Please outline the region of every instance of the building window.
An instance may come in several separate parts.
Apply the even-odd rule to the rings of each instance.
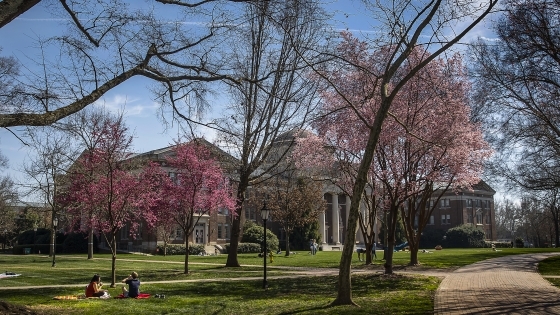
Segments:
[[[177,184],[177,174],[174,172],[169,172],[168,175],[171,180],[174,184]]]
[[[223,237],[223,233],[222,226],[221,222],[219,225],[218,223],[217,232],[217,237],[218,239],[222,239]]]
[[[220,207],[218,210],[218,214],[221,215],[228,215],[229,213],[229,209],[224,207]],[[247,214],[248,210],[247,212],[246,210],[246,216]]]
[[[135,238],[138,240],[142,240],[143,223],[141,221],[136,232]]]
[[[471,223],[472,225],[473,221],[473,216],[472,214],[468,214],[467,223]]]
[[[490,224],[490,215],[487,214],[485,217],[486,219],[485,220],[486,222],[484,223],[489,224]]]
[[[175,237],[173,238],[178,239],[182,239],[183,237],[183,232],[181,227],[177,227],[175,230]]]
[[[226,239],[230,239],[230,234],[229,225],[227,224],[224,225],[225,233],[225,237]]]
[[[467,207],[472,207],[472,199],[467,199]]]
[[[432,215],[431,214],[428,225],[434,225],[434,216]]]
[[[129,229],[128,224],[127,224],[123,226],[120,231],[120,236],[121,240],[128,240],[129,234]]]
[[[449,199],[441,199],[440,202],[440,204],[442,208],[447,207],[449,207],[450,206],[449,201]]]
[[[450,221],[450,216],[449,214],[447,215],[441,215],[441,224],[443,225],[452,223]]]
[[[484,223],[482,221],[482,214],[483,213],[477,212],[476,221],[477,219],[477,224],[480,224]]]

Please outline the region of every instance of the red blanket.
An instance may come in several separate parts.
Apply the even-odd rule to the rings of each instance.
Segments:
[[[150,297],[150,294],[144,293],[140,293],[139,296],[136,297],[136,299],[145,299]],[[124,298],[126,297],[122,294],[119,295],[114,298]]]

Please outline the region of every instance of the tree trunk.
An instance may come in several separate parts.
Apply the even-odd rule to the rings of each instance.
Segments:
[[[244,195],[247,186],[245,181],[240,181],[237,194],[237,199],[236,206],[237,214],[233,218],[231,233],[230,244],[226,263],[226,267],[240,267],[237,254],[238,246],[240,241],[241,233],[241,221],[244,213],[243,212]]]
[[[188,274],[189,271],[188,270],[189,251],[188,244],[188,238],[186,236],[187,235],[185,231],[184,235],[185,235],[185,246],[186,250],[185,253],[184,270],[184,274]]]
[[[56,231],[53,226],[51,235],[51,239],[49,253],[49,257],[52,257],[54,253],[55,248],[56,236]]]
[[[115,289],[116,285],[116,237],[116,233],[112,233],[111,249],[112,253],[112,262],[111,279],[111,283],[110,287]]]
[[[388,237],[386,252],[386,258],[384,266],[385,270],[385,274],[393,274],[393,256],[394,252],[395,240],[396,224],[398,220],[398,208],[393,206],[392,206],[388,214],[387,239]]]
[[[290,232],[289,234],[287,230],[286,232],[286,242],[285,251],[286,251],[285,255],[286,257],[290,256],[290,251],[289,236]]]
[[[373,251],[373,244],[369,242],[368,241],[365,245],[366,255],[365,264],[367,265],[371,265],[373,260],[372,249]]]
[[[361,203],[361,198],[367,182],[367,175],[372,163],[376,146],[381,132],[381,126],[388,113],[391,102],[383,98],[380,108],[376,114],[372,127],[369,132],[368,138],[363,157],[360,164],[355,182],[353,186],[350,211],[348,217],[346,239],[340,263],[338,296],[330,305],[357,305],[352,301],[351,278],[351,264],[358,220],[359,218],[359,206]]]
[[[89,233],[88,234],[88,259],[93,259],[93,239],[94,241],[93,229],[90,229]]]
[[[560,231],[559,227],[560,219],[560,211],[559,207],[553,205],[552,210],[555,235],[555,246],[553,247],[560,247]]]
[[[413,266],[419,265],[418,254],[418,248],[419,250],[418,241],[416,240],[412,242],[409,242],[410,258],[410,265]],[[414,237],[417,238],[419,237]]]
[[[344,305],[357,305],[352,299],[351,276],[351,264],[353,255],[359,210],[360,198],[361,194],[358,194],[359,196],[355,198],[353,196],[351,203],[351,207],[349,215],[345,240],[345,245],[344,245],[340,263],[338,284],[339,284],[337,297],[331,304],[331,306]],[[362,186],[365,187],[365,182]]]

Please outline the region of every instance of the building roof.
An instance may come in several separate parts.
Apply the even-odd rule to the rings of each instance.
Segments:
[[[485,181],[481,179],[479,182],[471,187],[475,190],[478,190],[492,192],[490,193],[494,194],[497,192],[489,186]]]

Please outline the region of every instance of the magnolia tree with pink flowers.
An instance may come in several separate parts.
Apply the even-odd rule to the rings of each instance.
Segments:
[[[228,209],[230,213],[234,212],[236,201],[232,194],[231,187],[218,162],[205,145],[196,141],[176,145],[175,155],[168,157],[166,161],[169,167],[173,169],[175,176],[162,181],[161,199],[154,211],[162,225],[169,226],[174,225],[182,228],[186,248],[184,266],[184,273],[188,274],[188,240],[202,216],[211,215],[222,209]]]
[[[490,156],[492,152],[489,146],[484,140],[479,126],[469,122],[470,108],[467,103],[470,87],[460,57],[456,55],[446,60],[436,59],[419,71],[414,78],[410,79],[394,100],[390,118],[385,123],[376,151],[376,158],[372,166],[378,181],[382,182],[389,202],[391,223],[388,227],[389,249],[393,244],[398,209],[403,220],[411,254],[411,265],[419,264],[418,257],[419,239],[438,201],[445,191],[449,189],[469,188],[480,181],[484,163]],[[427,53],[417,48],[409,57],[408,66],[412,67],[421,62]],[[386,273],[392,273],[392,251],[386,258]]]
[[[142,168],[130,160],[126,160],[131,156],[128,152],[132,139],[121,117],[114,120],[107,120],[93,130],[94,135],[98,140],[98,144],[93,151],[85,151],[72,168],[69,178],[69,186],[64,196],[67,206],[67,214],[71,220],[73,229],[86,232],[91,229],[104,236],[112,251],[112,278],[111,287],[115,287],[116,277],[116,236],[124,227],[129,227],[130,236],[134,238],[137,234],[142,220],[153,226],[155,217],[147,211],[157,199],[158,195],[156,191],[158,180],[162,175],[157,165],[150,164]]]
[[[351,196],[355,191],[357,181],[361,174],[365,190],[361,190],[362,199],[369,204],[369,213],[359,212],[358,220],[363,230],[373,223],[379,209],[388,209],[388,229],[389,249],[393,246],[394,236],[399,210],[404,220],[411,251],[411,263],[417,264],[418,239],[413,236],[419,234],[428,221],[433,209],[425,206],[431,198],[439,199],[444,190],[461,187],[469,187],[479,181],[483,163],[490,155],[491,151],[482,136],[480,129],[469,121],[468,93],[470,88],[458,55],[446,60],[436,59],[418,69],[413,77],[407,79],[395,95],[372,154],[372,159],[367,172],[360,171],[370,140],[363,134],[368,134],[382,103],[373,93],[379,88],[377,80],[383,70],[378,68],[387,56],[387,50],[371,52],[366,44],[345,33],[343,43],[338,47],[341,53],[353,66],[339,68],[331,73],[325,73],[337,90],[325,90],[323,94],[325,118],[317,122],[315,126],[319,136],[307,135],[302,137],[294,153],[299,166],[312,173],[319,174],[336,170],[336,184]],[[393,76],[394,83],[399,82],[432,55],[419,47],[415,47]],[[385,265],[386,273],[392,273],[392,252],[388,251]],[[367,243],[371,233],[364,234]],[[364,99],[364,95],[373,95],[368,99]],[[415,218],[420,219],[415,227]]]

